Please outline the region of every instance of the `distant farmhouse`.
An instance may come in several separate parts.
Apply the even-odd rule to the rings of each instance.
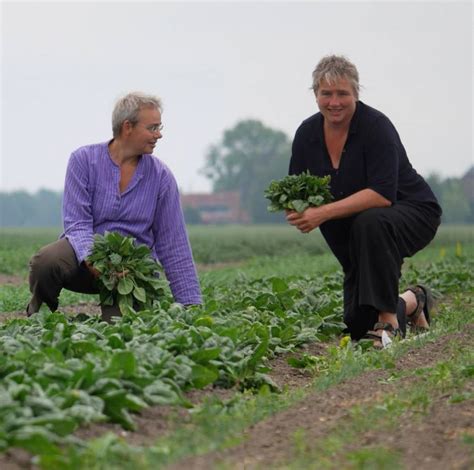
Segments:
[[[190,209],[199,214],[200,223],[205,224],[231,224],[250,223],[250,218],[247,212],[242,208],[241,201],[240,192],[236,191],[229,191],[227,192],[219,192],[210,194],[204,193],[181,195],[181,202],[185,213]]]

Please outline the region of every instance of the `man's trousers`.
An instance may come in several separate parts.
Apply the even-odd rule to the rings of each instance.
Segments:
[[[29,266],[29,283],[32,296],[27,308],[27,313],[31,315],[39,310],[42,304],[46,303],[52,312],[57,310],[60,292],[64,288],[71,291],[88,294],[99,294],[99,289],[97,281],[83,263],[79,264],[74,251],[68,240],[64,238],[43,247],[31,258]],[[101,306],[103,320],[110,320],[110,316],[121,314],[117,306]]]

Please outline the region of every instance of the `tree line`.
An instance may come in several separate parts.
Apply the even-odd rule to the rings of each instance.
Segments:
[[[263,191],[273,179],[279,179],[287,174],[292,142],[285,133],[266,126],[258,120],[244,120],[239,122],[232,128],[225,131],[220,141],[211,146],[206,155],[205,163],[201,171],[212,183],[213,192],[228,191],[240,191],[242,208],[247,211],[253,223],[270,223],[283,221],[280,215],[267,212],[268,201],[263,197]],[[11,226],[18,227],[57,226],[62,225],[61,218],[62,193],[45,189],[33,194],[24,191],[0,192],[0,226],[5,227]],[[474,223],[474,166],[461,178],[443,178],[435,173],[426,178],[441,204],[443,208],[443,223]],[[192,208],[183,208],[188,223],[195,223],[199,221],[199,215]]]

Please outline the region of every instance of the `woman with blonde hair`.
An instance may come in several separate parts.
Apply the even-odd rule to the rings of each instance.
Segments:
[[[412,286],[399,297],[399,279],[404,258],[412,256],[432,240],[440,223],[441,209],[430,187],[412,166],[395,127],[384,114],[359,100],[359,76],[356,66],[343,56],[332,55],[323,58],[314,69],[312,87],[320,111],[302,122],[297,131],[293,142],[289,173],[298,174],[308,170],[316,176],[330,175],[333,202],[316,208],[308,208],[303,213],[291,212],[287,215],[288,222],[305,234],[319,227],[330,248],[342,266],[344,273],[344,318],[353,339],[359,339],[365,336],[374,339],[376,346],[382,346],[382,339],[405,336],[407,321],[415,329],[426,329],[429,325],[432,296],[428,287],[420,285]]]

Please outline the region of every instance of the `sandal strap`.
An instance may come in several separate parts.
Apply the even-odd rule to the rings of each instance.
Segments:
[[[386,331],[391,339],[399,338],[403,338],[403,334],[400,328],[396,328],[391,324],[387,322],[378,322],[374,324],[373,330],[368,331],[364,337],[364,339],[368,339],[375,340],[374,347],[377,349],[383,349],[391,344],[391,340],[388,341],[388,344],[384,344],[385,342],[383,338],[383,332]]]
[[[417,285],[415,286],[411,286],[406,289],[410,291],[415,295],[417,303],[415,310],[411,313],[407,315],[408,325],[414,325],[423,311],[425,306],[426,301],[426,297],[425,290],[421,286]]]
[[[383,330],[391,332],[393,332],[395,329],[392,324],[391,324],[387,322],[376,322],[373,328],[374,331],[379,330]]]
[[[398,337],[402,338],[403,336],[402,332],[400,328],[396,328],[391,324],[387,322],[376,322],[372,330],[367,333],[367,336],[371,338],[379,338],[382,336],[376,334],[377,331],[382,330],[389,332],[394,337]]]
[[[377,332],[370,330],[363,336],[363,339],[370,339],[381,340],[382,336],[375,333]]]

